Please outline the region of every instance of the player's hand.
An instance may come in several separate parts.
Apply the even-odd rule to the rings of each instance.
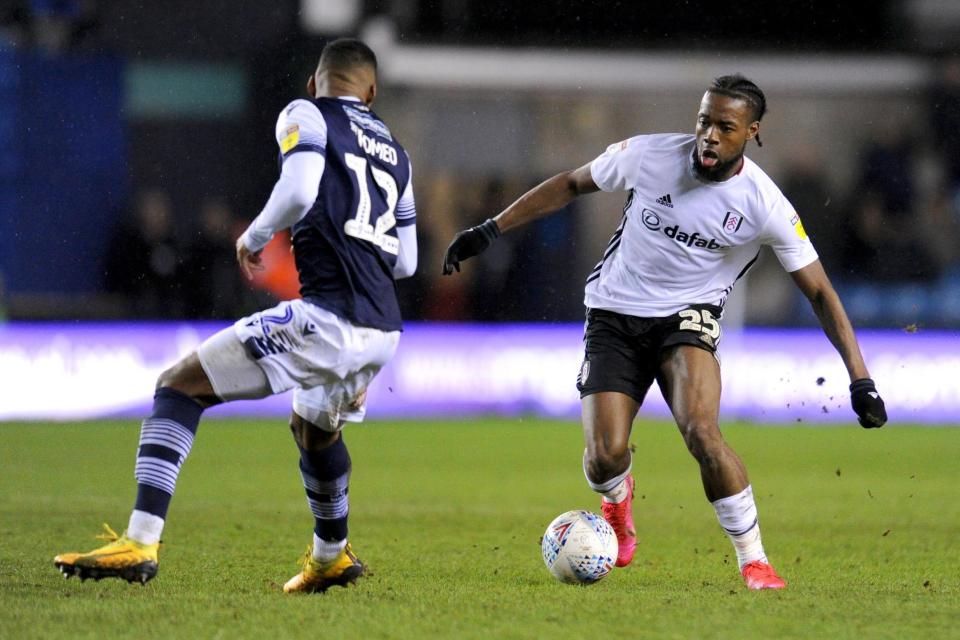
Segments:
[[[442,273],[446,275],[452,274],[454,270],[460,271],[460,261],[473,257],[485,251],[500,234],[499,228],[494,220],[490,219],[479,225],[462,231],[456,234],[446,251],[444,257]]]
[[[367,392],[367,388],[363,388],[363,389],[359,391],[357,395],[348,405],[349,410],[354,411],[358,411],[363,408],[366,400]]]
[[[248,279],[252,280],[254,276],[254,271],[264,271],[264,266],[261,259],[261,251],[252,252],[244,245],[242,236],[236,241],[236,254],[237,260],[243,272]]]
[[[852,406],[862,427],[867,428],[879,428],[887,422],[887,415],[884,402],[877,392],[874,381],[868,378],[855,380],[850,386]]]

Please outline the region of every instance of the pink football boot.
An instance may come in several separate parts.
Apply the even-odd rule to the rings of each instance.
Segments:
[[[748,588],[752,590],[773,589],[784,589],[786,585],[785,581],[778,575],[770,564],[759,560],[747,563],[741,570],[741,572]]]
[[[611,503],[602,499],[601,511],[603,516],[611,526],[616,534],[618,545],[618,555],[615,563],[617,567],[623,567],[629,565],[633,558],[636,546],[636,534],[632,514],[632,504],[634,489],[634,479],[629,475],[626,480],[628,489],[628,497],[620,503]]]

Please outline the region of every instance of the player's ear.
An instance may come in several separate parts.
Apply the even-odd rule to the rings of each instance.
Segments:
[[[375,81],[373,81],[368,88],[367,92],[367,96],[365,98],[365,102],[368,106],[372,104],[376,98],[377,92],[377,86]]]
[[[310,98],[316,98],[316,85],[315,74],[311,74],[307,81],[306,88],[308,94]]]
[[[746,138],[748,141],[754,139],[758,135],[760,127],[760,121],[753,121],[748,127]]]

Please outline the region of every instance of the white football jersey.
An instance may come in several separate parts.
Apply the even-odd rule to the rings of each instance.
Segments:
[[[688,134],[639,135],[613,145],[591,163],[592,178],[601,191],[629,191],[623,219],[604,252],[603,257],[587,279],[585,305],[638,317],[665,317],[698,302],[722,306],[737,280],[755,263],[762,245],[770,245],[786,271],[793,272],[814,262],[818,256],[804,230],[797,213],[772,180],[748,157],[739,173],[722,183],[700,180],[693,168],[695,136]]]

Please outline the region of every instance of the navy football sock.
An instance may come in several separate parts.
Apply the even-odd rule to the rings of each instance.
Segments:
[[[164,387],[157,390],[154,397],[153,413],[142,424],[135,471],[138,487],[135,510],[143,512],[165,519],[181,467],[191,448],[203,408],[190,397],[176,390]]]
[[[351,467],[351,460],[341,433],[337,441],[323,450],[314,452],[300,448],[300,468],[309,506],[315,518],[315,533],[318,538],[327,542],[339,542],[347,539],[348,497],[348,486]]]

